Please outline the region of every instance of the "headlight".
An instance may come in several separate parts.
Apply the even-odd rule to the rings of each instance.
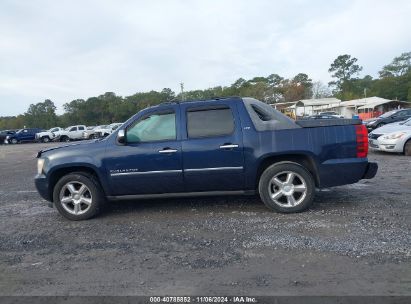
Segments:
[[[10,137],[11,136],[6,136],[6,139],[9,139]]]
[[[42,174],[45,161],[45,159],[39,158],[37,161],[37,171],[38,175]]]
[[[396,132],[398,133],[393,133],[383,136],[383,139],[398,139],[404,136],[407,133],[401,132]]]

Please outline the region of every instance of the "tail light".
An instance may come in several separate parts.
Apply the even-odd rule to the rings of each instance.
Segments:
[[[362,125],[355,125],[356,132],[357,150],[356,148],[357,154],[357,158],[366,158],[368,153],[368,132],[365,126],[361,124]]]

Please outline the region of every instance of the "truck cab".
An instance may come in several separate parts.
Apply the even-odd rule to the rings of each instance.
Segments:
[[[59,135],[58,139],[63,142],[68,142],[74,140],[78,140],[83,139],[83,132],[87,129],[85,125],[78,125],[74,126],[70,126],[68,127],[64,130],[60,132],[59,131]]]

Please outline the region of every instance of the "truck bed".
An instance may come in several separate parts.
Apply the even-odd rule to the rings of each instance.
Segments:
[[[305,119],[297,120],[295,123],[301,127],[306,128],[322,127],[333,126],[356,125],[358,125],[362,124],[362,120],[358,119],[343,119],[338,118],[334,119]]]

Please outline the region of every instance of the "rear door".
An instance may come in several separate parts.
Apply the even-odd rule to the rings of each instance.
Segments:
[[[74,133],[74,137],[75,139],[79,139],[83,138],[83,132],[85,131],[85,127],[83,126],[78,126],[76,132]]]
[[[239,119],[235,102],[212,101],[204,105],[204,102],[196,104],[185,103],[181,104],[182,119],[184,128],[182,144],[183,156],[183,168],[186,192],[219,191],[244,190],[244,162],[242,136]]]

